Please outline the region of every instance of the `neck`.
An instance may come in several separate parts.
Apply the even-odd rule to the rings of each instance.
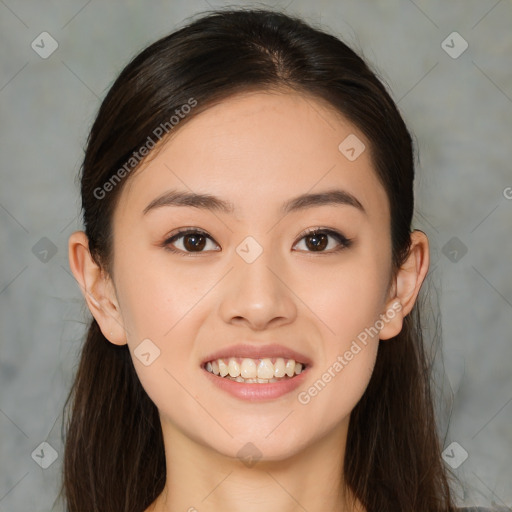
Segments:
[[[146,512],[221,512],[259,512],[263,509],[284,512],[303,510],[310,512],[365,512],[358,499],[353,506],[348,503],[348,496],[343,490],[343,463],[348,421],[338,429],[285,459],[269,460],[264,454],[246,457],[235,458],[224,455],[185,436],[171,425],[162,422],[165,444],[167,472],[165,489]],[[250,454],[252,449],[246,446],[246,451]]]

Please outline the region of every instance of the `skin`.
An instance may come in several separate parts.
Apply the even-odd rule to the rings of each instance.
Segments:
[[[160,411],[167,463],[167,487],[147,511],[254,512],[262,510],[332,512],[365,510],[358,501],[354,507],[346,503],[347,496],[337,490],[343,481],[343,460],[350,414],[369,384],[380,341],[399,334],[404,317],[411,311],[429,266],[428,238],[420,231],[413,231],[410,255],[397,274],[392,275],[389,203],[370,161],[369,142],[356,127],[319,100],[296,93],[266,92],[241,93],[205,110],[178,129],[157,154],[131,175],[122,191],[113,219],[114,241],[113,276],[106,275],[91,259],[85,234],[78,230],[69,239],[70,266],[105,337],[115,344],[128,344],[141,383]],[[250,340],[251,344],[279,343],[308,355],[314,361],[306,382],[297,390],[275,400],[253,403],[238,399],[211,385],[200,366],[204,356],[222,347]],[[143,209],[164,191],[174,189],[212,194],[235,204],[234,214],[185,206],[163,206],[143,215]],[[298,393],[308,389],[345,352],[364,329],[374,325],[381,315],[387,315],[385,325],[335,377],[307,405],[299,402]],[[324,191],[333,188],[345,189],[358,198],[367,214],[349,205],[321,205],[280,216],[281,203],[300,194]],[[170,233],[189,227],[201,228],[211,237],[201,253],[172,254],[162,246]],[[323,253],[316,251],[303,235],[305,228],[331,228],[354,240],[352,246],[332,252],[340,244],[332,237]],[[368,148],[355,160],[350,162],[337,147],[350,134],[355,134]],[[250,265],[236,253],[236,247],[249,235],[261,245],[263,253]],[[132,352],[147,337],[160,349],[160,356],[147,367]],[[236,453],[250,441],[262,455],[256,464],[248,468]],[[175,249],[185,251],[183,237],[174,242]]]

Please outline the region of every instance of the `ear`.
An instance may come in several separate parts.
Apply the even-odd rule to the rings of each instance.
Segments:
[[[127,343],[125,330],[114,286],[111,279],[103,269],[95,262],[90,253],[88,239],[84,231],[77,231],[71,234],[68,244],[68,253],[70,268],[81,289],[90,311],[96,320],[104,336],[112,343],[118,345],[123,345]]]
[[[413,307],[429,268],[429,244],[428,239],[425,233],[419,230],[414,230],[411,234],[411,245],[408,257],[397,273],[390,288],[389,297],[381,316],[384,322],[384,326],[381,330],[379,336],[381,340],[389,339],[397,335],[402,329],[403,323],[403,319],[409,314]]]

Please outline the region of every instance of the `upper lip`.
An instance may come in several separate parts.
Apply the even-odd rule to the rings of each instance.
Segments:
[[[298,362],[306,364],[309,366],[312,364],[311,359],[305,355],[297,351],[285,346],[277,344],[272,344],[262,345],[261,342],[257,345],[243,344],[232,345],[221,349],[210,354],[203,359],[201,364],[204,365],[209,362],[219,359],[225,359],[230,357],[239,358],[250,358],[254,359],[273,358],[281,357],[285,359],[292,359]]]

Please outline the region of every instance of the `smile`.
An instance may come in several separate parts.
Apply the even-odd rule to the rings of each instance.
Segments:
[[[231,358],[222,358],[206,362],[204,367],[208,372],[217,376],[241,383],[261,384],[277,382],[290,379],[302,373],[306,367],[305,363],[297,362],[293,359],[287,359],[279,357],[275,358],[264,358],[258,359],[229,357]]]

